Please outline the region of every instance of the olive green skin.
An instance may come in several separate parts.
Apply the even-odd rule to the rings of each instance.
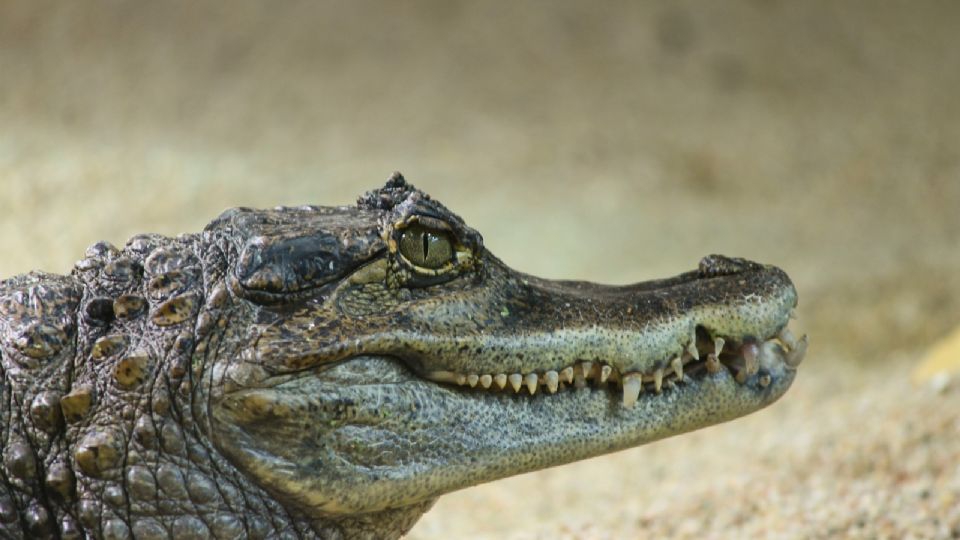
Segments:
[[[68,278],[37,273],[8,280],[0,286],[2,412],[7,456],[0,482],[0,537],[50,536],[135,537],[199,536],[396,538],[408,530],[439,495],[471,485],[622,449],[742,416],[776,401],[790,386],[796,370],[775,356],[740,383],[726,370],[689,377],[664,393],[645,394],[631,407],[624,406],[615,384],[530,393],[435,383],[436,373],[484,374],[547,373],[584,360],[602,362],[621,373],[657,370],[703,335],[739,341],[768,339],[784,328],[797,297],[790,280],[779,268],[717,256],[706,257],[696,270],[665,280],[620,287],[544,280],[513,271],[486,250],[480,235],[449,210],[395,174],[383,188],[365,194],[356,206],[229,210],[198,235],[136,237],[122,251],[98,243]],[[67,479],[50,478],[62,464]]]

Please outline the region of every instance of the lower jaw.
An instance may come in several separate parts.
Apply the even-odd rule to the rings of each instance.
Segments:
[[[481,392],[449,389],[449,398],[457,405],[444,410],[456,410],[457,422],[452,422],[441,437],[472,440],[461,447],[487,449],[463,454],[464,460],[452,460],[445,465],[459,471],[448,471],[442,476],[461,477],[460,485],[451,485],[447,490],[572,462],[630,448],[735,419],[766,407],[786,392],[795,377],[796,371],[782,364],[771,367],[769,384],[761,385],[759,372],[738,383],[735,375],[726,369],[714,373],[704,372],[657,394],[653,392],[644,395],[629,407],[623,405],[620,389],[608,382],[605,389],[602,385],[568,386],[562,394],[517,395],[511,392]],[[475,423],[469,419],[486,419]],[[450,429],[458,431],[451,436]]]
[[[749,414],[775,401],[791,384],[796,371],[781,362],[768,366],[769,383],[763,386],[760,371],[739,383],[727,368],[710,374],[705,368],[659,394],[645,394],[630,407],[624,407],[616,383],[571,385],[556,395],[543,392],[531,396],[438,385],[417,376],[401,360],[391,357],[366,357],[343,362],[331,368],[269,388],[233,393],[213,417],[218,444],[233,449],[225,454],[251,468],[259,467],[266,486],[309,507],[324,507],[326,512],[367,512],[385,509],[379,501],[390,500],[390,505],[410,504],[467,486],[629,448]],[[324,479],[313,480],[316,458],[330,453],[350,458],[324,460]],[[262,467],[265,454],[284,465],[276,477]],[[318,411],[338,412],[338,416],[307,421]],[[320,455],[305,454],[301,449],[321,442]],[[396,497],[384,499],[384,493],[393,493]],[[296,486],[290,488],[292,470]]]

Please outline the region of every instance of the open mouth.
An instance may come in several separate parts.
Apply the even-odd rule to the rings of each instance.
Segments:
[[[422,374],[426,378],[435,382],[469,388],[477,391],[513,393],[519,395],[533,396],[541,390],[551,394],[589,386],[622,391],[622,405],[632,407],[643,395],[656,396],[673,389],[689,380],[724,370],[729,371],[740,385],[756,374],[759,387],[766,387],[771,383],[770,367],[782,363],[792,370],[801,363],[807,348],[807,336],[797,339],[786,325],[773,336],[762,340],[751,338],[711,337],[705,328],[698,326],[694,338],[680,354],[667,361],[655,363],[649,370],[621,373],[617,367],[604,361],[578,361],[559,369],[540,372],[483,374],[446,371],[432,371]]]

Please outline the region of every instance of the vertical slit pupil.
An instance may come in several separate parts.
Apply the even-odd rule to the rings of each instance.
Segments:
[[[423,227],[417,226],[403,232],[399,239],[399,252],[408,261],[414,265],[434,270],[439,269],[453,262],[454,248],[449,233],[442,231],[427,230]]]

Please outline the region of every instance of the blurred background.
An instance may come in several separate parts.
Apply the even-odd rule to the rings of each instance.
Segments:
[[[796,386],[780,404],[747,419],[631,451],[483,486],[445,497],[414,529],[411,538],[491,537],[532,538],[807,536],[831,535],[960,537],[960,403],[956,387],[911,385],[910,372],[930,346],[960,321],[960,4],[953,2],[570,2],[185,2],[6,2],[0,9],[0,277],[36,269],[65,273],[97,239],[122,245],[132,234],[196,232],[226,207],[348,203],[398,170],[482,232],[487,246],[514,268],[547,277],[625,283],[692,270],[701,256],[716,252],[777,264],[790,272],[800,292],[800,322],[811,335],[812,347]]]

